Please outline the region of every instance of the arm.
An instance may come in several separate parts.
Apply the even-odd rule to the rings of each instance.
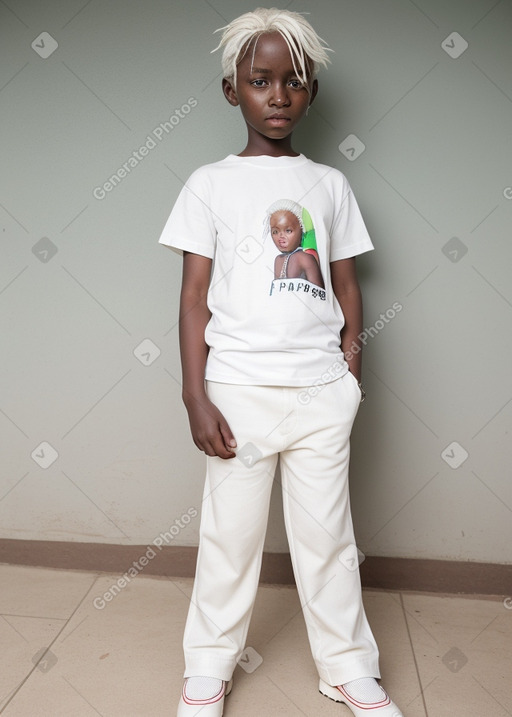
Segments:
[[[305,272],[307,280],[319,287],[324,288],[324,281],[317,260],[309,254],[305,252],[301,252],[300,255],[301,267]]]
[[[281,255],[277,255],[275,259],[274,266],[274,279],[279,278],[284,259],[285,258]]]
[[[180,303],[179,334],[183,381],[182,397],[188,413],[193,440],[197,447],[208,455],[231,459],[235,454],[233,450],[236,446],[236,441],[224,417],[214,404],[207,397],[204,379],[206,362],[209,349],[204,337],[205,329],[211,315],[207,305],[207,295],[210,279],[212,261],[206,257],[190,253],[184,251],[182,285]]]
[[[341,333],[341,348],[344,353],[351,372],[360,383],[361,379],[362,343],[359,337],[363,330],[363,317],[361,293],[357,277],[355,257],[330,263],[333,290],[345,317],[345,324]]]

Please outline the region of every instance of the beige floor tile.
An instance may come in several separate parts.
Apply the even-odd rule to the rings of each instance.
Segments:
[[[40,660],[47,647],[57,636],[59,632],[64,626],[66,621],[62,619],[32,617],[9,615],[0,615],[0,644],[2,648],[0,655],[0,711],[2,705],[9,696],[31,672]],[[51,660],[42,660],[40,669],[44,669],[49,665]]]
[[[379,648],[382,679],[382,684],[402,711],[406,717],[427,717],[421,694],[421,687],[415,665],[413,647],[411,643],[403,608],[401,595],[397,593],[378,591],[364,591],[364,600],[367,616]]]
[[[1,588],[0,595],[0,614],[8,614],[67,619],[94,582],[96,576],[91,573],[53,570],[20,566],[0,565]]]
[[[182,683],[182,637],[193,580],[138,577],[120,588],[116,576],[0,566],[0,583],[10,589],[1,596],[0,634],[3,662],[0,666],[0,713],[8,717],[146,717],[174,717]],[[512,658],[512,611],[496,600],[364,591],[366,611],[380,649],[383,684],[408,717],[511,717],[512,707],[509,692]],[[320,695],[296,589],[289,587],[265,586],[259,589],[244,656],[235,672],[235,688],[226,701],[225,717],[297,716],[316,717],[351,717],[348,709]],[[50,646],[45,660],[36,665],[37,655]]]
[[[137,578],[129,583],[110,602],[104,602],[104,594],[110,594],[118,576],[103,576],[96,580],[93,588],[56,641],[51,646],[52,664],[46,672],[35,670],[5,710],[6,717],[24,717],[43,715],[50,717],[63,717],[100,714],[106,717],[128,717],[173,715],[181,687],[183,668],[181,650],[182,631],[189,600],[180,587],[170,580]]]
[[[57,571],[19,566],[0,565],[0,643],[2,647],[0,654],[0,709],[9,697],[36,667],[47,647],[57,636],[79,603],[87,593],[96,578],[93,574],[69,571]],[[40,669],[45,669],[51,663],[51,655],[40,664]]]
[[[348,709],[327,699],[318,693],[318,676],[311,655],[305,625],[296,590],[291,588],[265,588],[259,590],[247,643],[250,651],[246,656],[249,671],[262,661],[252,672],[246,672],[241,661],[235,673],[235,687],[226,705],[226,717],[241,715],[249,717],[263,714],[347,716],[351,714]],[[421,696],[421,690],[415,669],[414,660],[399,595],[381,592],[365,593],[365,603],[369,619],[380,647],[383,677],[383,683],[398,704],[407,708],[406,717],[425,717]]]
[[[458,715],[466,717],[508,717],[512,714],[512,696],[510,690],[512,674],[512,615],[510,610],[506,610],[501,600],[477,599],[420,595],[405,595],[404,601],[417,662],[429,715],[440,717]]]
[[[261,586],[258,590],[248,635],[248,644],[258,649],[271,642],[290,621],[298,615],[302,615],[300,603],[295,587],[289,586]]]

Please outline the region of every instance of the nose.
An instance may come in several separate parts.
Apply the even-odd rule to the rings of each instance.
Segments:
[[[286,85],[277,82],[274,86],[272,95],[270,100],[270,104],[277,106],[288,106],[290,103],[288,91]]]

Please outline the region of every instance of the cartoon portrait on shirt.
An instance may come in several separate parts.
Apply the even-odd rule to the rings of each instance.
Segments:
[[[315,298],[325,299],[325,286],[321,271],[317,250],[315,232],[311,218],[308,210],[292,200],[282,199],[271,205],[267,211],[266,222],[268,232],[279,254],[275,257],[274,268],[274,280],[270,291],[271,295],[275,293],[295,291],[310,293]]]

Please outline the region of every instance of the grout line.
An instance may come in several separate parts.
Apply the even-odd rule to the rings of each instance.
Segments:
[[[61,618],[49,615],[28,615],[20,613],[7,613],[3,612],[5,613],[0,613],[0,617],[12,617],[26,619],[49,620],[55,620],[59,622],[67,621],[67,618]]]
[[[39,660],[11,693],[9,697],[2,705],[0,709],[0,714],[5,711],[5,710],[29,679],[36,669],[38,669],[40,663],[44,658],[47,653],[51,652],[51,649],[71,620],[85,601],[88,596],[91,592],[94,586],[101,575],[97,573],[94,573],[94,579],[83,596],[79,601],[75,608],[65,621],[62,627],[48,645],[45,652]]]
[[[268,675],[267,674],[267,678],[274,686],[274,687],[282,693],[299,711],[299,712],[307,717],[307,715],[292,699],[285,691]]]
[[[407,632],[408,638],[412,653],[414,665],[419,685],[421,692],[421,698],[424,710],[425,717],[429,717],[426,703],[425,699],[424,690],[418,665],[417,661],[413,642],[407,618],[407,612],[405,608],[402,591],[399,594],[400,598],[400,602]]]

